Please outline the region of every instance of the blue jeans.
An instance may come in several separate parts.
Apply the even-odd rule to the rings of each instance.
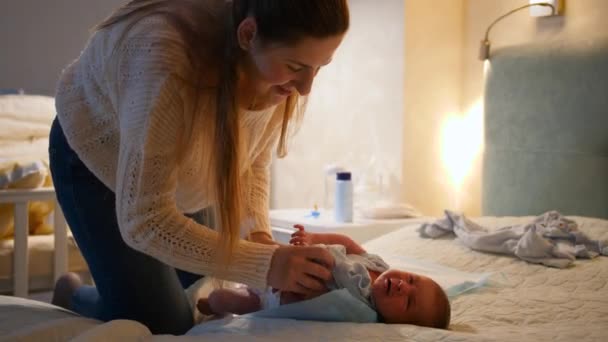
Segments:
[[[91,173],[68,144],[58,121],[56,118],[51,129],[49,146],[50,166],[58,201],[68,224],[93,277],[96,287],[84,286],[78,289],[72,299],[73,310],[84,316],[105,321],[116,319],[132,319],[145,325],[155,334],[183,334],[193,326],[193,314],[183,289],[202,277],[178,270],[131,248],[123,241],[116,218],[115,194]],[[199,222],[205,220],[208,213],[198,213]]]

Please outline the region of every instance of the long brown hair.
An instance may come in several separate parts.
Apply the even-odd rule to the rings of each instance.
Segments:
[[[350,25],[347,0],[132,0],[115,11],[112,15],[97,26],[96,30],[102,30],[129,18],[129,25],[125,32],[139,20],[154,14],[164,15],[177,30],[183,39],[182,49],[186,53],[192,72],[186,82],[194,87],[195,104],[189,124],[190,128],[199,127],[191,123],[200,120],[210,123],[208,129],[213,131],[213,150],[211,164],[215,187],[215,211],[222,242],[220,249],[228,262],[239,238],[243,209],[243,198],[239,167],[239,153],[240,140],[237,103],[237,67],[244,53],[237,44],[236,30],[239,24],[248,16],[255,18],[258,28],[258,35],[262,42],[288,44],[294,44],[304,37],[325,38],[345,33]],[[302,112],[297,110],[299,101],[298,95],[292,95],[286,101],[277,153],[281,158],[286,155],[287,136],[301,117]],[[212,113],[206,112],[203,119],[198,107],[203,95],[211,95],[215,103]],[[197,132],[188,132],[186,137]],[[191,139],[185,138],[185,144]]]

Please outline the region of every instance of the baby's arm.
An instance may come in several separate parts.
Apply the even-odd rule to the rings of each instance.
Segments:
[[[347,254],[362,254],[367,252],[362,247],[346,235],[327,233],[311,233],[306,231],[302,225],[296,225],[293,227],[299,230],[292,234],[292,239],[290,240],[290,244],[301,245],[328,244],[334,244],[343,245],[346,249]]]

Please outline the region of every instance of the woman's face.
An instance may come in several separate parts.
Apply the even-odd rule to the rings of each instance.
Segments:
[[[301,39],[294,44],[288,45],[263,42],[254,34],[246,50],[247,56],[244,67],[245,75],[244,86],[240,88],[246,94],[244,98],[254,99],[246,106],[261,109],[281,103],[290,95],[296,92],[300,95],[304,96],[310,93],[313,81],[320,68],[330,63],[334,53],[342,41],[344,34],[322,38],[315,38],[309,37]]]

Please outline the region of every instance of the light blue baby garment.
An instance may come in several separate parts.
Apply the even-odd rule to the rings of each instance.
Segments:
[[[332,271],[333,282],[328,284],[329,289],[347,289],[353,297],[358,299],[373,308],[375,307],[370,299],[371,293],[372,281],[369,272],[370,270],[382,273],[389,269],[389,265],[381,258],[375,254],[365,253],[359,255],[355,254],[347,254],[345,246],[339,245],[317,245],[326,247],[334,258],[334,267]]]

